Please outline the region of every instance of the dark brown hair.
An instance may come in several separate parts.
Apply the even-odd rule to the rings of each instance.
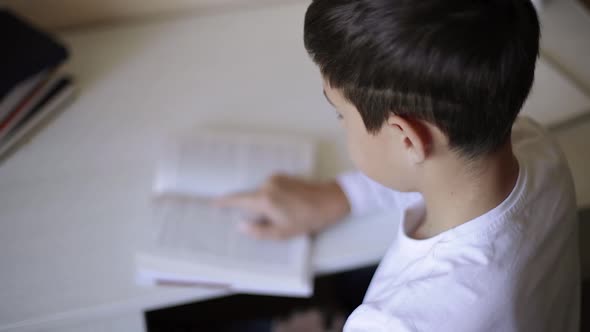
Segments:
[[[346,99],[358,108],[368,132],[378,132],[391,112],[433,123],[448,136],[451,147],[470,157],[494,151],[509,138],[512,125],[528,95],[533,82],[536,61],[539,51],[539,23],[536,11],[530,0],[314,0],[308,9],[305,19],[304,39],[306,48],[326,79],[333,88],[340,89]]]

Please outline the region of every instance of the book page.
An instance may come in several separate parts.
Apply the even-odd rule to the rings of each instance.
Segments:
[[[203,132],[185,137],[169,145],[157,171],[154,191],[159,197],[154,205],[157,230],[153,253],[162,257],[190,262],[203,266],[222,268],[231,271],[301,277],[309,273],[309,237],[301,237],[285,241],[256,240],[239,231],[238,223],[253,218],[242,211],[215,208],[209,204],[211,198],[236,192],[255,190],[270,176],[277,173],[300,176],[308,176],[313,172],[314,156],[313,145],[308,141],[282,137],[242,134],[228,134]]]
[[[313,146],[310,142],[300,141],[290,138],[260,135],[211,133],[203,132],[182,139],[169,145],[166,149],[166,155],[159,165],[153,190],[158,194],[173,193],[205,197],[213,197],[231,193],[252,190],[259,187],[268,177],[276,173],[300,176],[309,176],[313,170],[314,155]]]
[[[169,255],[197,259],[202,263],[209,262],[215,265],[225,265],[231,267],[249,268],[257,269],[264,267],[278,271],[288,269],[297,262],[298,256],[302,248],[302,242],[298,240],[286,241],[279,241],[257,240],[249,237],[239,231],[237,224],[244,220],[244,214],[236,210],[224,210],[212,207],[204,200],[185,198],[171,198],[158,202],[155,208],[160,230],[156,238],[158,250]]]

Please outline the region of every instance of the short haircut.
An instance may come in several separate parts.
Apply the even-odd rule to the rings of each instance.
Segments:
[[[540,27],[536,11],[530,0],[314,0],[306,12],[304,38],[306,49],[331,87],[339,89],[347,100],[356,106],[369,132],[376,133],[380,130],[390,113],[426,121],[435,125],[447,135],[451,148],[470,158],[495,151],[509,139],[512,126],[530,91],[534,78],[535,65],[539,52]]]

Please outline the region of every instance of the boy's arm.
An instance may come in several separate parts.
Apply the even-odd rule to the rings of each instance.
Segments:
[[[353,171],[341,175],[337,177],[337,182],[347,198],[350,206],[351,213],[354,215],[362,215],[378,211],[389,210],[394,209],[401,210],[422,197],[417,193],[402,193],[386,187],[372,180],[359,171]]]
[[[316,233],[339,221],[350,213],[350,206],[346,196],[336,181],[322,182],[313,182],[287,176],[273,176],[255,191],[239,193],[220,198],[214,202],[219,207],[237,208],[246,212],[248,216],[240,226],[243,231],[255,237],[279,239],[286,238],[302,234]]]
[[[286,238],[302,234],[316,233],[338,222],[351,212],[358,215],[385,209],[398,209],[402,206],[400,202],[406,199],[408,194],[403,194],[384,187],[374,182],[358,172],[344,174],[334,181],[326,182],[311,182],[287,176],[275,176],[271,178],[257,190],[251,192],[239,193],[218,199],[215,203],[221,207],[234,207],[249,212],[250,220],[246,220],[240,225],[243,231],[253,236],[261,238]]]

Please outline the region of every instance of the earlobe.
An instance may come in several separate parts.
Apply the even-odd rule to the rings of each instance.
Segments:
[[[419,139],[416,139],[416,136],[412,137],[411,135],[406,137],[404,140],[404,144],[410,160],[412,164],[420,164],[425,160],[426,156],[426,152],[425,147]]]
[[[398,115],[391,115],[388,119],[388,125],[398,130],[401,138],[403,147],[407,153],[411,163],[416,164],[422,163],[428,156],[431,138],[427,128],[418,120],[409,119]]]

